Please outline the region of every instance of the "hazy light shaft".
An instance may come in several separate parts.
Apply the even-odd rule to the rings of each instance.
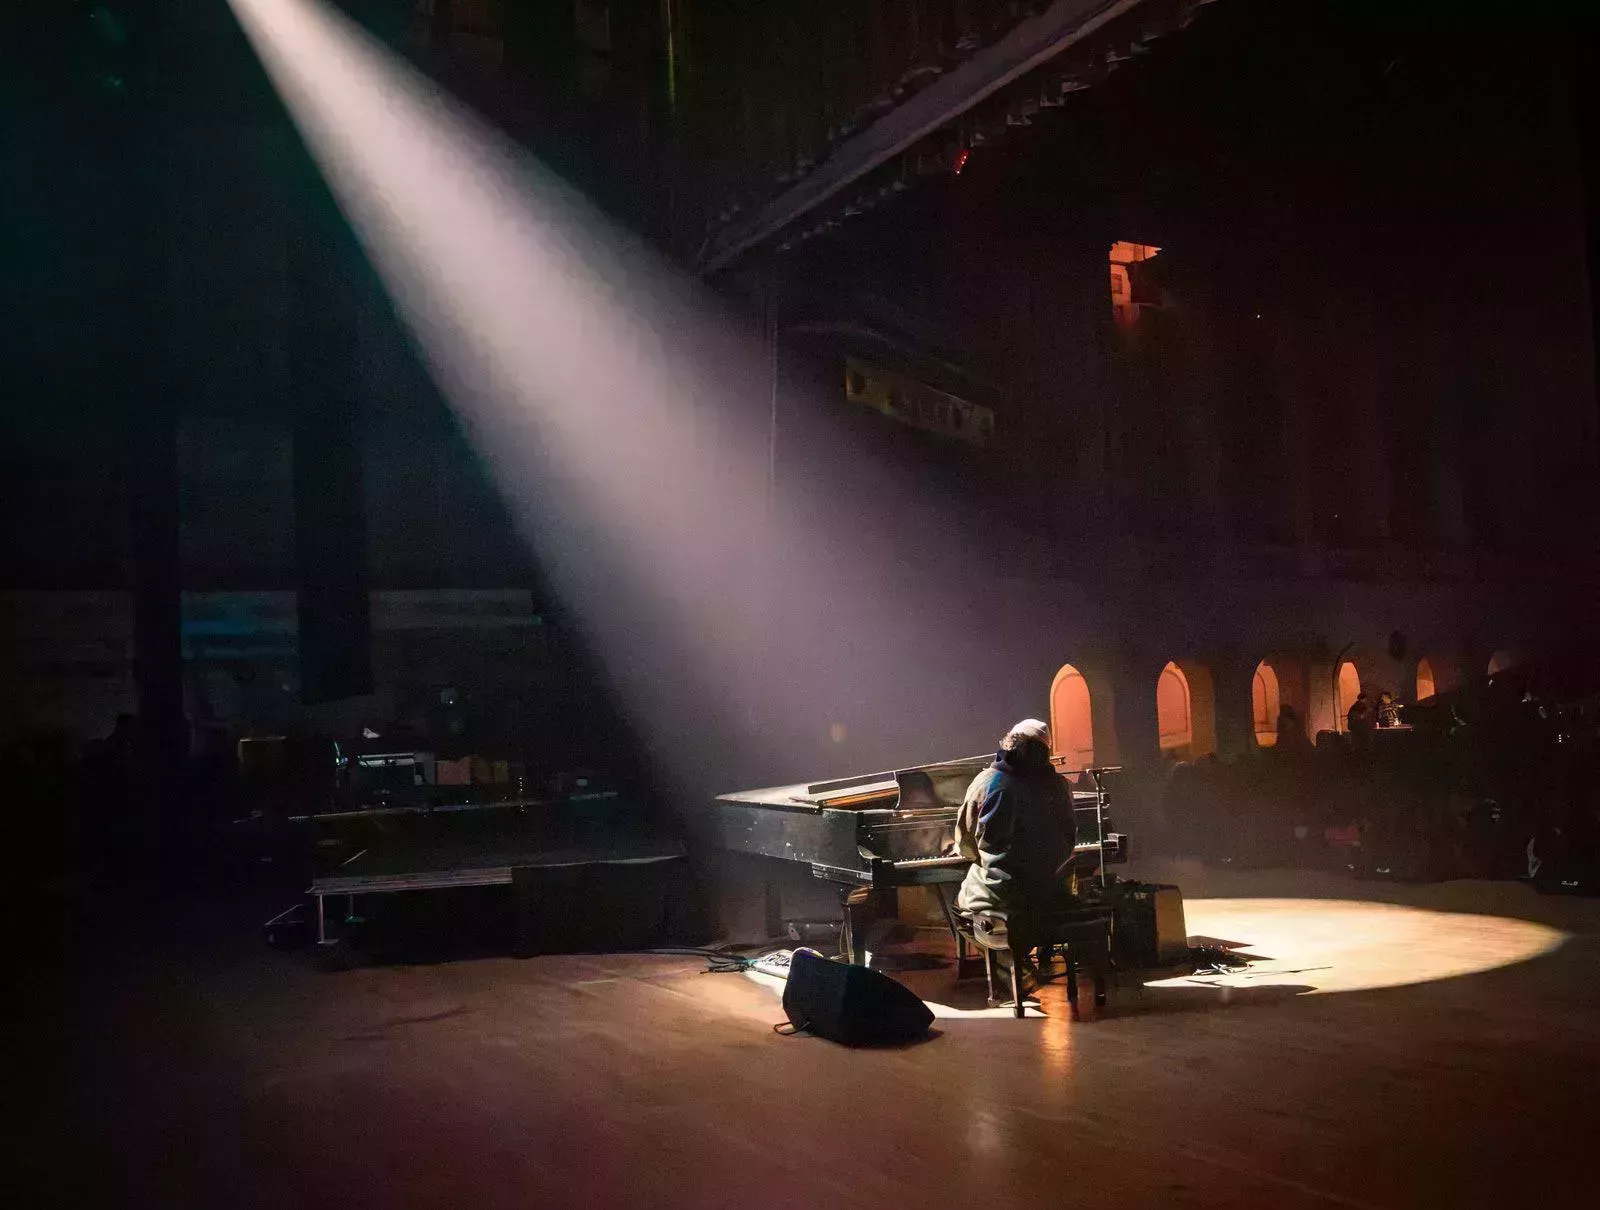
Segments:
[[[958,652],[973,625],[932,619],[929,599],[901,602],[885,581],[899,561],[894,538],[864,536],[839,560],[839,535],[808,532],[804,520],[777,525],[766,513],[768,373],[762,357],[700,289],[615,229],[565,184],[486,127],[342,14],[315,0],[232,0],[233,7],[342,207],[556,587],[588,630],[655,754],[674,752],[682,766],[781,767],[799,729],[810,739],[840,710],[887,719],[957,681],[917,675],[905,653],[932,648]],[[855,466],[843,487],[812,485],[812,492],[855,490],[864,521],[909,489],[884,468]],[[792,620],[799,594],[809,621],[792,633],[760,607],[762,591],[773,591]],[[1005,720],[980,718],[975,735],[1000,730]],[[907,763],[946,754],[918,750],[901,756]],[[845,466],[854,455],[839,443],[833,461]],[[901,718],[903,734],[915,735],[916,720]]]

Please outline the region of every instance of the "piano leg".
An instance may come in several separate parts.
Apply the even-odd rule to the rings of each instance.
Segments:
[[[784,935],[782,912],[781,894],[775,880],[769,878],[764,881],[764,924],[768,938],[776,938]]]
[[[869,901],[875,918],[899,918],[899,901],[897,888],[890,886],[886,887],[874,887],[869,893]]]
[[[892,887],[840,888],[842,909],[841,954],[848,963],[864,966],[870,957],[864,947],[870,940],[869,928],[878,920],[898,918],[898,902],[896,889]]]
[[[867,953],[860,947],[867,937],[867,929],[876,913],[875,898],[869,888],[841,888],[842,921],[841,932],[841,956],[851,965],[866,965]]]

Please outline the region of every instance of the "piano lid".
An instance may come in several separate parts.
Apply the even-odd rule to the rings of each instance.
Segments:
[[[902,769],[813,782],[728,793],[717,796],[717,801],[745,803],[774,807],[822,809],[956,809],[972,779],[992,763],[992,755],[977,756],[908,767]],[[1082,777],[1071,793],[1076,804],[1093,804],[1097,797],[1090,780]],[[1088,771],[1067,767],[1067,758],[1057,757],[1052,762],[1062,773],[1105,773],[1121,771],[1113,766]]]
[[[968,783],[993,760],[988,755],[903,768],[894,771],[718,795],[718,801],[752,803],[773,806],[803,806],[814,810],[833,809],[953,808],[959,804]]]

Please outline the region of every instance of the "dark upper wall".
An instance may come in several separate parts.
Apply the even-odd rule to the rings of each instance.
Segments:
[[[1521,544],[1587,518],[1594,427],[1581,204],[1559,28],[1450,25],[1433,4],[1398,24],[1386,5],[1228,0],[1146,57],[999,146],[978,148],[962,177],[918,188],[855,230],[789,263],[790,318],[859,317],[878,325],[919,316],[943,344],[1005,387],[997,465],[894,432],[884,440],[916,467],[938,462],[941,481],[986,500],[1013,490],[1024,516],[1050,519],[1072,544],[1121,533],[1271,543]],[[282,410],[297,388],[289,348],[288,224],[316,192],[315,177],[282,119],[231,113],[202,122],[173,108],[139,122],[59,99],[8,109],[0,165],[5,180],[4,293],[5,479],[10,575],[25,583],[105,584],[121,581],[120,424],[143,401],[128,392],[129,339],[164,348],[163,389],[195,419],[188,429],[189,564],[196,582],[267,585],[290,579]],[[357,280],[375,576],[380,583],[518,582],[522,556],[504,515],[369,277]],[[1174,309],[1149,314],[1126,349],[1109,330],[1105,248],[1114,237],[1155,242]],[[161,281],[159,314],[133,306],[127,285],[142,275]],[[813,385],[828,395],[839,378],[826,368]],[[143,192],[153,174],[165,182],[154,203]]]
[[[280,124],[204,122],[172,113],[140,116],[46,106],[11,115],[0,145],[0,176],[7,180],[0,249],[7,266],[0,330],[4,335],[0,503],[5,526],[4,580],[9,587],[111,587],[127,585],[126,444],[130,424],[145,408],[172,407],[178,415],[186,583],[191,587],[289,587],[295,578],[290,436],[293,403],[323,386],[304,375],[299,303],[291,267],[304,217],[329,205],[292,132]],[[356,316],[349,350],[366,431],[370,561],[375,587],[528,584],[528,561],[503,509],[358,253],[345,246],[311,249],[312,273],[335,276]]]
[[[977,147],[961,177],[940,179],[788,261],[797,314],[867,317],[883,295],[959,336],[963,357],[1003,381],[1014,404],[999,433],[1052,472],[1020,489],[1024,505],[1078,542],[1085,528],[1188,546],[1205,558],[1218,542],[1377,548],[1566,549],[1595,516],[1596,415],[1580,166],[1563,28],[1542,23],[1478,23],[1444,6],[1419,5],[1396,17],[1393,6],[1230,0],[1157,50],[1000,145]],[[1161,245],[1153,270],[1172,304],[1121,335],[1110,324],[1107,252],[1114,238]]]

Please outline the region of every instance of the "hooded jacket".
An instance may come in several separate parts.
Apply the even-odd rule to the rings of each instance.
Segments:
[[[955,836],[957,850],[971,862],[956,899],[961,912],[1009,912],[1043,900],[1062,885],[1056,871],[1071,857],[1076,839],[1071,796],[1067,781],[1055,772],[1043,747],[1029,742],[1014,752],[997,752],[994,762],[971,782],[957,817]]]

